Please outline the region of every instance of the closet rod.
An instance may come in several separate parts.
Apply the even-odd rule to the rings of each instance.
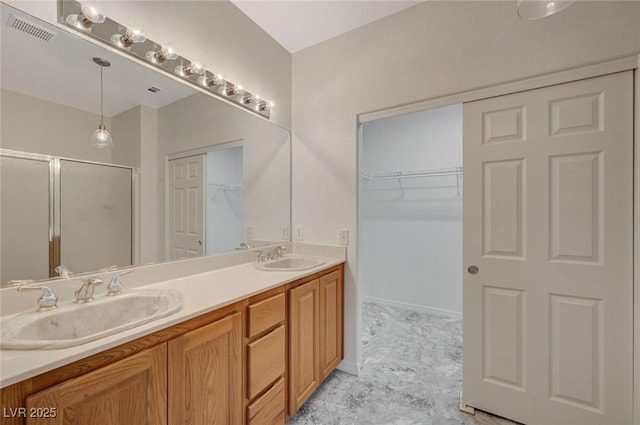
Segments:
[[[236,185],[230,184],[224,184],[210,183],[209,182],[208,187],[225,190],[229,190],[242,189],[243,186],[240,184]]]
[[[417,171],[402,171],[382,173],[374,173],[366,171],[363,171],[361,175],[364,179],[371,180],[383,180],[394,179],[415,178],[426,177],[447,176],[451,175],[456,176],[461,176],[463,171],[462,167],[453,167],[455,168],[440,169]]]

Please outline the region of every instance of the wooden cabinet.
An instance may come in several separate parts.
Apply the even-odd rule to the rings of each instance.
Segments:
[[[285,406],[286,402],[285,398],[284,379],[280,378],[265,394],[259,397],[248,407],[247,418],[248,425],[281,425],[285,423]]]
[[[285,389],[285,380],[287,363],[286,346],[286,298],[284,286],[274,290],[252,297],[247,308],[247,365],[246,372],[247,395],[246,423],[253,425],[284,425],[286,408]]]
[[[252,303],[248,306],[248,337],[253,338],[261,333],[282,323],[285,321],[285,311],[286,305],[284,292],[280,292],[275,295],[263,300]]]
[[[117,425],[125,424],[136,425],[166,425],[167,399],[167,348],[165,343],[84,375],[31,395],[26,400],[27,415],[26,424],[31,425],[84,425],[88,424]],[[50,415],[52,406],[56,410]]]
[[[209,425],[213,424],[242,425],[242,324],[241,313],[236,313],[196,330],[187,333],[169,342],[169,425]]]
[[[293,415],[304,403],[334,369],[343,358],[343,286],[342,269],[339,268],[293,288],[289,290],[289,399],[288,404],[289,415]]]
[[[319,278],[320,302],[320,366],[321,380],[324,380],[338,365],[343,358],[343,308],[344,303],[343,298],[343,277],[340,271],[334,271]]]
[[[116,425],[124,424],[141,425],[284,425],[287,415],[293,415],[343,359],[343,266],[336,266],[307,277],[253,296],[233,304],[95,354],[46,373],[38,375],[0,390],[0,406],[3,412],[2,425],[83,425],[87,424]]]
[[[320,382],[320,324],[319,310],[320,304],[319,281],[317,279],[294,288],[289,291],[289,330],[290,334],[289,359],[289,414],[293,415],[319,386]]]

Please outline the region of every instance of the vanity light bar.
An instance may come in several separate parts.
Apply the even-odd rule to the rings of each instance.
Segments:
[[[86,5],[74,0],[59,0],[58,7],[58,22],[74,30],[82,33],[103,43],[117,48],[122,52],[142,60],[156,68],[177,77],[189,84],[197,87],[211,95],[231,102],[268,119],[274,104],[248,91],[238,84],[228,81],[224,75],[207,70],[205,66],[197,60],[191,60],[179,55],[173,47],[167,44],[162,45],[150,40],[142,30],[131,25],[125,26],[103,15],[94,7]]]

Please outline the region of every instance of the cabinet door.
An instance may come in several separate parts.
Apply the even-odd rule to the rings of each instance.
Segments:
[[[323,380],[334,370],[343,358],[343,288],[342,275],[337,270],[324,276],[319,279],[320,296],[320,358],[321,380]]]
[[[183,335],[169,342],[169,425],[240,425],[242,421],[242,330],[241,313],[235,313],[211,324]]]
[[[167,346],[163,344],[84,375],[29,396],[26,403],[27,411],[26,425],[84,425],[89,424],[112,425],[166,425],[167,399],[167,377],[166,373],[167,355]]]
[[[319,282],[317,279],[289,290],[289,310],[290,314],[289,321],[290,329],[289,412],[292,416],[318,387],[321,381],[320,375],[319,318]]]

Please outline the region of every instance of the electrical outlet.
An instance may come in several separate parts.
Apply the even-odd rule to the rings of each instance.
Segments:
[[[348,246],[349,244],[349,230],[347,229],[342,229],[340,230],[339,231],[339,241],[340,245],[344,246]]]
[[[253,239],[253,227],[249,226],[247,226],[245,230],[246,235],[246,239],[249,240],[249,239]]]
[[[302,241],[304,240],[303,233],[303,227],[300,226],[295,228],[295,232],[294,235],[295,241]]]
[[[290,240],[289,239],[289,226],[282,226],[281,229],[281,240],[286,241]]]

